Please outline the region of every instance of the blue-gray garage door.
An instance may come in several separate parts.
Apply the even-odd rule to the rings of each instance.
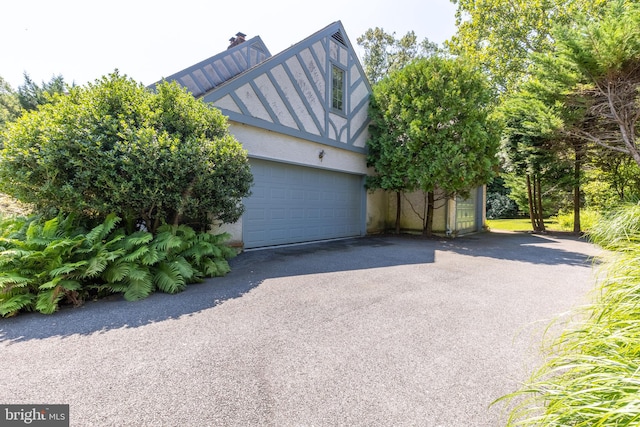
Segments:
[[[251,168],[254,178],[251,196],[243,201],[246,209],[243,218],[243,238],[245,248],[252,248],[345,237],[357,236],[361,234],[364,190],[362,176],[256,159],[250,159]]]

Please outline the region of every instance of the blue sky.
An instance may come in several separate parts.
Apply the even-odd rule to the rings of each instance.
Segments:
[[[376,26],[400,36],[411,30],[415,31],[419,39],[427,38],[440,44],[455,33],[455,6],[448,0],[326,0],[318,2],[305,2],[290,0],[246,0],[242,1],[184,0],[169,2],[165,0],[5,0],[0,35],[3,45],[0,61],[0,75],[15,88],[23,83],[23,72],[27,71],[35,82],[48,81],[54,75],[63,74],[65,81],[83,85],[115,70],[145,84],[150,84],[226,49],[230,38],[238,32],[246,33],[248,38],[259,35],[272,53],[276,54],[337,20],[342,22],[353,45],[357,47],[356,39],[368,29]]]

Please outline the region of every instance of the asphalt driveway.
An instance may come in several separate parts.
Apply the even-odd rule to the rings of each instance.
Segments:
[[[88,303],[77,309],[65,309],[54,315],[27,314],[0,321],[0,403],[70,404],[71,426],[452,426],[504,426],[505,408],[501,405],[488,406],[493,400],[517,388],[540,362],[541,337],[550,320],[585,302],[594,282],[590,256],[597,254],[596,247],[574,238],[504,233],[488,233],[451,240],[426,240],[403,238],[371,237],[243,253],[233,261],[229,276],[190,286],[184,293],[172,296],[159,294],[132,304],[117,298]]]

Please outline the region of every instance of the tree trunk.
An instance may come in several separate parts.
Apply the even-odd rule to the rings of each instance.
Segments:
[[[579,145],[574,143],[575,156],[574,169],[574,198],[573,202],[574,212],[574,221],[573,232],[577,234],[581,232],[580,205],[580,177],[581,173],[582,153]]]
[[[536,200],[535,198],[536,203],[538,223],[539,226],[537,231],[543,232],[547,231],[544,224],[544,220],[542,204],[541,178],[536,174],[534,184],[536,188],[535,190],[536,196]]]
[[[400,229],[401,209],[401,192],[397,190],[396,195],[396,213],[395,230],[395,234],[400,234]]]
[[[431,237],[433,233],[433,221],[434,211],[435,197],[434,192],[430,191],[431,192],[427,192],[427,210],[425,218],[425,225],[423,231],[423,235],[427,237]]]
[[[194,177],[187,187],[181,195],[180,205],[179,205],[174,217],[173,222],[173,226],[178,226],[182,220],[185,208],[189,199],[191,198],[193,189],[196,183],[197,177]]]
[[[533,196],[531,179],[530,174],[526,174],[527,193],[528,197],[529,213],[530,219],[532,226],[532,230],[535,231],[537,230],[536,218],[533,200]]]

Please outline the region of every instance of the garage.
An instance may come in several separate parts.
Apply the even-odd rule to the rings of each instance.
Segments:
[[[243,239],[245,248],[253,248],[363,235],[364,189],[363,176],[257,159],[249,159],[254,179],[251,196],[244,200],[246,210],[243,216]]]

